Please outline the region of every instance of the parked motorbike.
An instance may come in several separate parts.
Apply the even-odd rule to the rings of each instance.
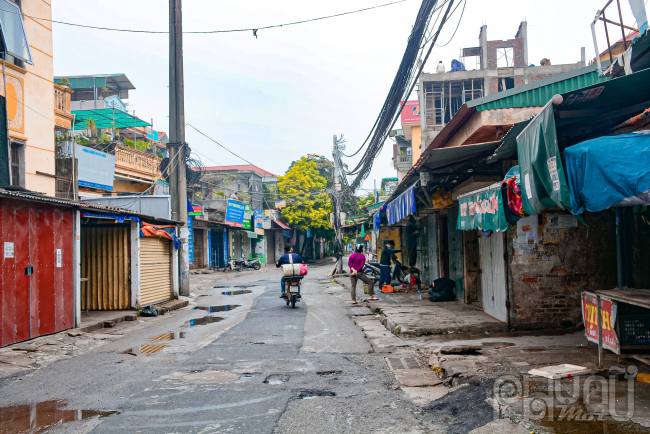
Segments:
[[[408,284],[407,278],[407,274],[409,274],[409,267],[403,266],[397,258],[397,256],[393,254],[391,258],[393,262],[393,266],[391,272],[392,279],[397,281],[402,284]]]
[[[244,267],[243,265],[245,261],[244,262],[243,258],[240,260],[235,260],[234,258],[229,260],[227,265],[226,265],[222,271],[225,272],[228,270],[240,272]]]
[[[380,274],[380,266],[378,262],[370,262],[372,263],[367,263],[365,264],[364,273],[367,275],[371,278],[377,280],[379,280]]]
[[[243,262],[242,267],[245,268],[251,268],[255,270],[259,270],[261,267],[260,258],[256,258],[249,260],[244,260],[244,258],[242,258]]]
[[[304,276],[295,276],[291,277],[284,277],[285,285],[285,299],[288,306],[290,303],[292,308],[295,308],[295,304],[301,300],[301,296],[300,291],[301,281]]]

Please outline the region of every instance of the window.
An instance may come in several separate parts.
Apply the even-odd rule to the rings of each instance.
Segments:
[[[513,53],[513,47],[504,47],[502,48],[497,48],[496,52],[497,56],[497,68],[509,68],[514,66]]]
[[[4,42],[6,49],[7,60],[17,60],[26,62],[33,65],[32,58],[23,23],[21,11],[19,5],[12,1],[6,0],[0,0],[0,21]],[[15,61],[12,63],[18,63]]]
[[[24,162],[24,144],[17,142],[12,141],[11,146],[11,185],[16,186],[25,187]]]

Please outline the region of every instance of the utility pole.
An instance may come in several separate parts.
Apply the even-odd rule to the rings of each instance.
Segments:
[[[342,242],[341,224],[340,217],[341,213],[340,208],[340,195],[341,187],[339,175],[338,158],[338,149],[337,136],[333,135],[333,160],[334,164],[333,175],[333,181],[334,189],[332,193],[333,195],[333,208],[334,216],[333,220],[334,222],[336,239],[335,246],[336,258],[338,262],[336,273],[340,275],[343,271],[342,256],[343,258],[342,251],[343,247]]]
[[[169,183],[172,202],[172,213],[173,219],[182,222],[184,226],[180,229],[180,237],[182,244],[182,249],[179,256],[179,289],[181,295],[189,295],[189,251],[188,240],[189,236],[187,206],[186,153],[190,150],[185,142],[184,87],[182,33],[182,0],[170,0],[170,23],[169,40],[170,44],[169,67],[169,98],[170,108],[169,122],[170,126],[169,161]]]

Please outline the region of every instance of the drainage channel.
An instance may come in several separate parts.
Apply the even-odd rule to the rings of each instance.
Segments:
[[[220,312],[229,311],[234,309],[240,306],[241,305],[221,305],[217,306],[197,306],[193,309],[205,310],[211,312]]]
[[[0,407],[0,432],[5,433],[35,433],[48,432],[57,426],[70,422],[89,419],[95,417],[102,418],[120,413],[116,411],[80,410],[62,410],[66,405],[65,401],[52,400],[36,403],[6,407]]]
[[[169,347],[168,345],[160,344],[152,344],[150,345],[143,345],[126,350],[121,354],[128,354],[136,356],[142,355],[147,356],[158,353],[165,348]]]
[[[231,296],[238,295],[247,294],[253,292],[250,290],[237,290],[235,291],[225,291],[220,293],[223,295]]]
[[[151,339],[153,341],[164,341],[169,340],[182,339],[186,337],[186,333],[184,332],[169,332],[171,333],[167,333],[156,336]]]

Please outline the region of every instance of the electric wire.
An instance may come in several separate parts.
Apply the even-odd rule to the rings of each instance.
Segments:
[[[389,6],[407,1],[408,0],[398,0],[392,2],[341,13],[298,21],[272,25],[239,29],[218,30],[198,31],[184,31],[183,34],[212,34],[225,33],[246,32],[263,30],[284,27],[312,22],[349,15]],[[144,30],[124,29],[104,27],[86,25],[49,19],[22,14],[22,15],[36,20],[40,20],[70,26],[99,30],[129,33],[160,34],[169,34],[169,31],[156,31]],[[1,10],[5,12],[17,14],[16,12],[2,9]]]
[[[197,128],[192,125],[186,122],[186,126],[189,126],[208,139],[238,158],[252,165],[254,165],[253,163],[238,155],[226,147],[215,140],[208,136]]]

